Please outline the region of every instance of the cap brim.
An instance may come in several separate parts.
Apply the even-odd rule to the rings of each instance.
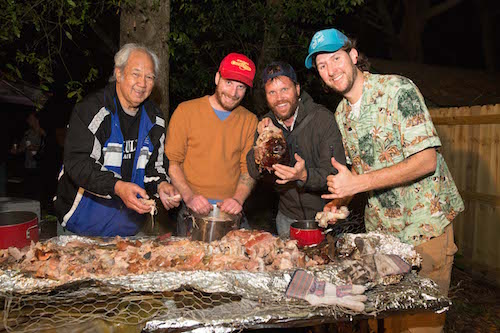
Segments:
[[[335,43],[333,44],[327,44],[320,47],[316,49],[307,56],[305,60],[305,65],[307,69],[313,68],[312,67],[312,58],[315,54],[323,52],[335,52],[342,48],[344,44]]]
[[[224,71],[220,72],[221,77],[227,80],[233,80],[241,82],[245,84],[250,87],[253,87],[253,80],[249,80],[251,79],[247,77],[236,72],[225,70],[227,71]]]

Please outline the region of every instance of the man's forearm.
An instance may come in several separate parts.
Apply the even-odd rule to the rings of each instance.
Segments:
[[[241,204],[239,205],[243,205],[243,204],[250,194],[256,182],[248,173],[243,173],[245,174],[240,175],[235,193],[234,192],[233,198]]]
[[[401,162],[395,165],[372,172],[359,175],[361,182],[360,181],[361,186],[357,193],[386,188],[399,186],[413,181],[435,172],[437,163],[436,160],[436,152],[434,148],[428,148],[405,159]]]
[[[171,179],[171,183],[175,186],[181,195],[184,201],[186,201],[193,196],[194,193],[188,184],[183,171],[179,163],[170,161],[169,170],[169,174]]]

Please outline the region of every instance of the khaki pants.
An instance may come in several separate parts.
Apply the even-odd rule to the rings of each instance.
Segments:
[[[451,278],[452,267],[454,259],[454,254],[458,251],[454,242],[453,229],[451,222],[444,230],[443,234],[424,243],[415,247],[415,250],[419,253],[422,258],[422,266],[419,275],[431,279],[438,284],[440,291],[443,295],[448,295]],[[411,315],[394,315],[384,319],[384,324],[385,332],[442,332],[446,317],[445,313],[439,314],[430,312],[428,313],[422,313]]]

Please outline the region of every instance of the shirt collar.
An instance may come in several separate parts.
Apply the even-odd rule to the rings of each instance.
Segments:
[[[277,118],[277,122],[282,126],[290,131],[292,131],[294,127],[297,118],[299,107],[299,105],[297,105],[297,107],[293,116],[293,121],[289,129],[288,128],[285,124],[281,119]]]

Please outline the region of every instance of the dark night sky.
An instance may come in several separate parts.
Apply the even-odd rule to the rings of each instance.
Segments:
[[[434,65],[482,70],[485,69],[481,38],[481,28],[480,17],[474,0],[465,0],[446,12],[434,17],[427,22],[422,36],[424,52],[424,63]],[[341,19],[339,25],[347,34],[351,33],[354,37],[358,37],[358,47],[370,57],[389,59],[389,48],[382,33],[371,26],[350,18]],[[500,25],[496,24],[494,35],[500,39]],[[495,44],[496,51],[500,53],[500,44],[497,40]]]

